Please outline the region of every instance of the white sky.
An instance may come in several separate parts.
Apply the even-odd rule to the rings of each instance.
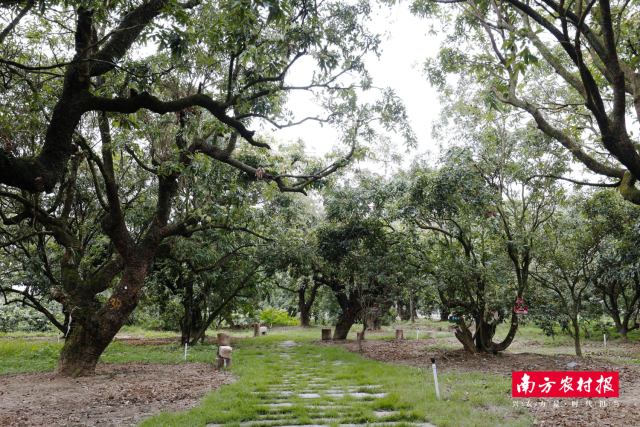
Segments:
[[[437,152],[437,145],[431,138],[431,125],[437,119],[440,109],[435,88],[431,87],[421,71],[425,58],[436,56],[442,38],[428,34],[428,21],[415,17],[409,11],[405,2],[391,8],[383,6],[372,12],[373,19],[369,24],[372,31],[381,34],[386,34],[381,46],[382,54],[379,60],[373,54],[365,58],[365,64],[373,79],[373,85],[377,87],[391,87],[404,102],[414,131],[418,139],[418,152]],[[281,141],[291,141],[300,138],[305,141],[310,154],[322,155],[330,151],[338,142],[336,131],[329,126],[321,126],[316,122],[309,121],[300,125],[271,132],[270,126],[264,128]],[[320,109],[311,102],[309,94],[296,93],[291,95],[288,106],[296,115],[299,120]],[[287,77],[288,84],[309,82],[313,69],[310,62],[295,63]],[[398,146],[398,151],[404,153],[405,149],[401,137],[391,134],[392,139]]]

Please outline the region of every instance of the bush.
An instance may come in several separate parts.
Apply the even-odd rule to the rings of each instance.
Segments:
[[[32,309],[15,304],[4,305],[0,304],[0,332],[48,332],[57,330],[49,321],[44,314]],[[58,318],[62,315],[56,311],[54,307],[48,307]]]
[[[288,326],[294,326],[299,325],[299,319],[291,317],[286,311],[280,309],[276,309],[272,307],[268,307],[260,312],[259,317],[262,322],[269,325]]]

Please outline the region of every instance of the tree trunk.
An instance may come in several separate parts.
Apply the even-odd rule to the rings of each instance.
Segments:
[[[626,328],[622,327],[619,329],[618,330],[619,332],[622,340],[628,340],[627,332]]]
[[[308,288],[309,281],[307,279],[303,286],[298,290],[298,294],[299,298],[298,304],[300,315],[300,327],[306,327],[310,326],[310,319],[311,309],[316,298],[317,290],[320,285],[319,283],[315,282],[311,288],[311,291],[308,300],[306,298],[306,291]]]
[[[184,283],[184,292],[182,302],[184,309],[184,315],[181,324],[181,345],[184,345],[189,342],[192,334],[195,331],[195,327],[193,323],[193,282],[188,283]]]
[[[473,336],[467,327],[462,317],[458,318],[458,326],[455,331],[455,336],[463,346],[466,352],[474,354],[478,352],[478,350],[475,344]]]
[[[306,327],[310,326],[310,314],[308,311],[304,310],[302,311],[300,311],[300,326],[302,327]]]
[[[94,312],[89,311],[87,304],[83,304],[83,308],[77,304],[70,312],[74,322],[78,322],[74,330],[65,342],[61,350],[57,365],[56,373],[61,376],[83,376],[93,374],[102,353],[111,342],[138,304],[142,288],[147,274],[149,262],[153,257],[148,254],[140,254],[140,256],[130,267],[123,270],[122,277],[111,297],[104,306]],[[88,291],[86,295],[92,295]]]
[[[81,327],[77,327],[65,342],[61,350],[57,365],[56,374],[62,376],[73,377],[90,375],[94,373],[97,364],[102,353],[111,342],[112,338],[111,334],[107,334],[100,336],[90,335]]]
[[[365,338],[365,334],[367,329],[366,324],[367,323],[366,314],[363,313],[364,318],[365,316],[365,321],[363,321],[363,326],[362,330],[358,335],[357,340],[358,338],[358,345],[359,353],[362,353],[362,342]]]
[[[440,305],[440,321],[447,321],[451,312],[450,311],[447,306],[442,305],[441,307]]]
[[[413,298],[413,292],[411,289],[410,296],[410,306],[409,311],[410,309],[410,322],[413,323],[415,322],[415,318],[416,316]]]
[[[500,343],[492,342],[494,337],[498,320],[492,318],[490,323],[486,321],[483,313],[477,316],[474,320],[476,327],[476,332],[472,335],[466,326],[462,317],[458,318],[458,326],[455,335],[467,352],[472,353],[482,352],[489,353],[495,353],[506,350],[512,342],[516,334],[519,322],[516,314],[512,312],[511,325],[506,337]]]
[[[366,329],[371,330],[381,330],[381,324],[382,320],[380,315],[377,312],[366,317],[366,321],[362,323],[366,324]]]
[[[398,317],[399,315],[401,321],[407,321],[410,319],[411,315],[404,302],[403,301],[399,301],[397,302],[398,312]]]
[[[306,327],[310,326],[310,306],[307,306],[305,299],[306,287],[302,287],[298,292],[299,299],[298,304],[300,316],[300,327]]]
[[[347,339],[349,331],[353,324],[356,316],[348,315],[341,315],[336,324],[333,339],[336,340],[342,340]]]
[[[360,311],[360,305],[358,301],[354,301],[350,300],[348,308],[344,310],[342,314],[339,318],[335,328],[333,339],[336,340],[342,340],[347,339],[350,329],[353,325]],[[353,300],[357,300],[357,298],[353,298]]]
[[[578,323],[577,318],[573,318],[572,321],[574,332],[574,343],[576,356],[581,357],[582,357],[581,347],[580,342],[580,329]]]

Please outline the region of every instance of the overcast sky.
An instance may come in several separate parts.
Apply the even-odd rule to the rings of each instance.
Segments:
[[[374,87],[392,87],[405,104],[414,130],[418,138],[419,148],[413,152],[437,151],[437,146],[431,138],[431,130],[432,122],[437,119],[440,108],[435,90],[431,87],[422,73],[422,64],[426,58],[436,56],[441,37],[429,35],[427,22],[410,14],[405,3],[391,7],[374,8],[373,21],[369,23],[371,30],[386,35],[382,43],[382,54],[379,60],[373,55],[365,58],[366,67],[372,75]],[[306,142],[309,151],[322,156],[338,143],[336,133],[328,126],[321,127],[318,123],[309,121],[301,125],[272,132],[277,139],[283,141],[302,139]],[[309,94],[300,93],[291,95],[289,106],[299,118],[308,117],[310,111],[320,111],[309,99]],[[311,61],[294,64],[287,78],[288,84],[309,82],[309,77],[313,71]],[[399,152],[405,151],[400,137],[391,135],[398,145]]]

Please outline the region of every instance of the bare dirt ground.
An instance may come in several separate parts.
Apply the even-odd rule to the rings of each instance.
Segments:
[[[52,373],[25,374],[0,376],[0,426],[125,426],[134,425],[154,414],[163,411],[181,411],[197,406],[199,399],[207,392],[235,381],[231,373],[215,370],[213,365],[205,363],[183,363],[176,365],[137,363],[117,364],[99,363],[95,376],[74,379],[57,377]]]
[[[601,400],[608,406],[602,407],[599,399],[566,398],[560,399],[513,399],[515,405],[527,408],[535,419],[535,425],[578,427],[602,427],[606,426],[625,427],[640,426],[640,366],[602,359],[596,355],[597,348],[590,352],[588,344],[584,349],[591,356],[580,358],[567,354],[537,354],[523,351],[529,349],[538,353],[542,343],[521,341],[518,346],[518,352],[508,352],[497,355],[483,354],[475,356],[466,353],[462,350],[450,350],[457,341],[453,337],[449,339],[411,339],[399,341],[393,340],[366,340],[363,344],[363,356],[375,360],[431,369],[430,357],[436,357],[438,371],[477,372],[500,375],[510,379],[512,371],[618,371],[620,378],[620,398]],[[313,344],[332,346],[342,346],[351,352],[358,352],[357,340],[344,341],[317,341]],[[611,352],[619,357],[620,353],[633,354],[637,357],[640,352],[639,345],[620,344],[618,348],[611,348]],[[566,366],[570,362],[580,363],[573,368]],[[511,396],[510,389],[504,392]]]

